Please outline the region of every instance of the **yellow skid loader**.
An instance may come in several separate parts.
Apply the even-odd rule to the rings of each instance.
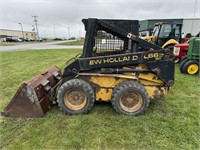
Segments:
[[[148,42],[138,37],[139,31],[139,24],[138,20],[114,20],[90,18],[81,20],[85,26],[86,33],[83,51],[80,57],[73,58],[74,61],[69,63],[62,72],[56,67],[52,68],[46,72],[33,78],[22,85],[12,99],[8,106],[3,110],[2,114],[6,116],[35,117],[43,116],[53,105],[58,105],[63,112],[72,115],[77,114],[88,113],[92,108],[95,101],[102,101],[111,102],[116,112],[120,114],[135,115],[143,114],[149,105],[150,100],[159,99],[167,94],[170,86],[174,85],[174,55],[170,51]]]

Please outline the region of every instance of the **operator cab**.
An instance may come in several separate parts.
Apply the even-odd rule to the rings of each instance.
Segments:
[[[182,24],[177,24],[167,23],[159,22],[161,23],[156,23],[153,30],[152,36],[156,37],[155,38],[155,44],[161,46],[165,44],[168,40],[173,39],[180,43],[181,41],[181,32]]]

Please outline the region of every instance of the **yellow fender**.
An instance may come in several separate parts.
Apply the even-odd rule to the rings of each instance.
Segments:
[[[165,43],[165,44],[161,47],[164,48],[169,45],[172,45],[179,44],[179,42],[173,39],[171,39],[166,42]]]

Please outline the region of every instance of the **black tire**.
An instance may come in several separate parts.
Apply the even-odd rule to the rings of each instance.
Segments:
[[[172,53],[173,53],[174,47],[174,45],[169,45],[164,48],[167,49]]]
[[[150,99],[149,101],[148,95],[144,86],[139,83],[132,81],[126,81],[117,85],[113,90],[111,102],[113,106],[117,113],[121,114],[130,115],[139,115],[143,114],[149,105]]]
[[[194,75],[199,73],[199,62],[195,60],[190,60],[186,62],[183,66],[183,72],[188,73],[186,74]]]
[[[86,82],[82,80],[78,79],[74,79],[70,80],[61,85],[61,86],[58,91],[57,97],[58,105],[63,112],[69,114],[73,115],[78,114],[88,113],[91,109],[94,104],[95,98],[95,96],[93,88]]]
[[[185,56],[182,57],[180,61],[180,63],[187,59],[188,58],[186,54]]]
[[[187,73],[185,72],[184,72],[183,67],[186,62],[190,60],[188,59],[183,60],[180,64],[180,72],[182,73]]]

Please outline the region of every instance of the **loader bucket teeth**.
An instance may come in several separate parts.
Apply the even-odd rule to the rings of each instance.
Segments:
[[[5,109],[0,113],[5,116],[22,117],[42,117],[53,105],[56,101],[55,98],[56,93],[56,89],[58,85],[61,78],[61,71],[56,67],[54,67],[41,74],[36,76],[30,80],[22,84]]]

